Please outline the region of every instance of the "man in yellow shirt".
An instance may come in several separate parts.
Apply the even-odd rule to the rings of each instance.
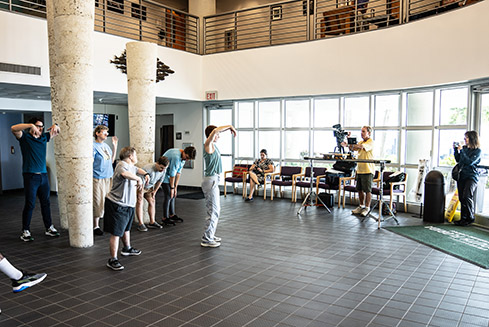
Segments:
[[[359,214],[365,218],[370,210],[372,184],[375,171],[375,165],[371,163],[358,163],[356,178],[356,187],[359,193],[359,197],[360,205],[352,211],[352,214]],[[370,137],[373,129],[369,126],[364,126],[361,130],[362,141],[357,144],[348,145],[351,151],[358,151],[358,159],[373,159],[373,152],[374,142]]]

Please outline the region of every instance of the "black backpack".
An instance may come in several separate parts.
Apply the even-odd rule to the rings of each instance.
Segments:
[[[333,166],[333,169],[336,170],[344,172],[346,175],[347,176],[351,176],[353,173],[357,165],[357,163],[356,162],[352,162],[344,161],[339,160],[338,162],[337,160]]]
[[[402,172],[398,171],[390,175],[383,183],[383,189],[390,189],[390,183],[401,182],[402,182],[405,180],[406,176],[404,172]],[[397,185],[393,188],[395,189],[399,189],[399,185]]]

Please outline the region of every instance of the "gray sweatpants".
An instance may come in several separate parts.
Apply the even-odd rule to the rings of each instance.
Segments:
[[[204,177],[201,187],[205,196],[205,200],[207,211],[204,233],[202,239],[203,241],[208,242],[214,240],[215,233],[217,226],[219,218],[220,212],[220,194],[219,185],[220,177],[221,176],[217,175],[212,176]]]

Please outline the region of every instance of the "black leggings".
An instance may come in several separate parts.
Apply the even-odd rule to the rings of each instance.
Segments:
[[[457,181],[458,194],[461,205],[461,220],[466,221],[470,223],[475,220],[474,213],[475,209],[474,198],[474,193],[477,186],[477,182],[471,179],[465,179]]]
[[[164,200],[163,205],[163,218],[169,218],[169,217],[174,215],[175,213],[175,198],[171,198],[171,191],[170,184],[168,183],[162,183],[162,187]]]

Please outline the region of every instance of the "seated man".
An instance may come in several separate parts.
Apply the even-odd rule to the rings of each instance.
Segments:
[[[146,173],[144,176],[149,176],[149,181],[142,189],[137,191],[136,215],[139,223],[138,227],[138,231],[145,232],[150,228],[157,229],[163,228],[160,224],[155,221],[155,197],[165,177],[166,170],[169,164],[168,158],[162,155],[157,162],[146,165],[142,168]],[[148,201],[148,211],[150,222],[146,228],[146,226],[143,221],[143,197]]]

